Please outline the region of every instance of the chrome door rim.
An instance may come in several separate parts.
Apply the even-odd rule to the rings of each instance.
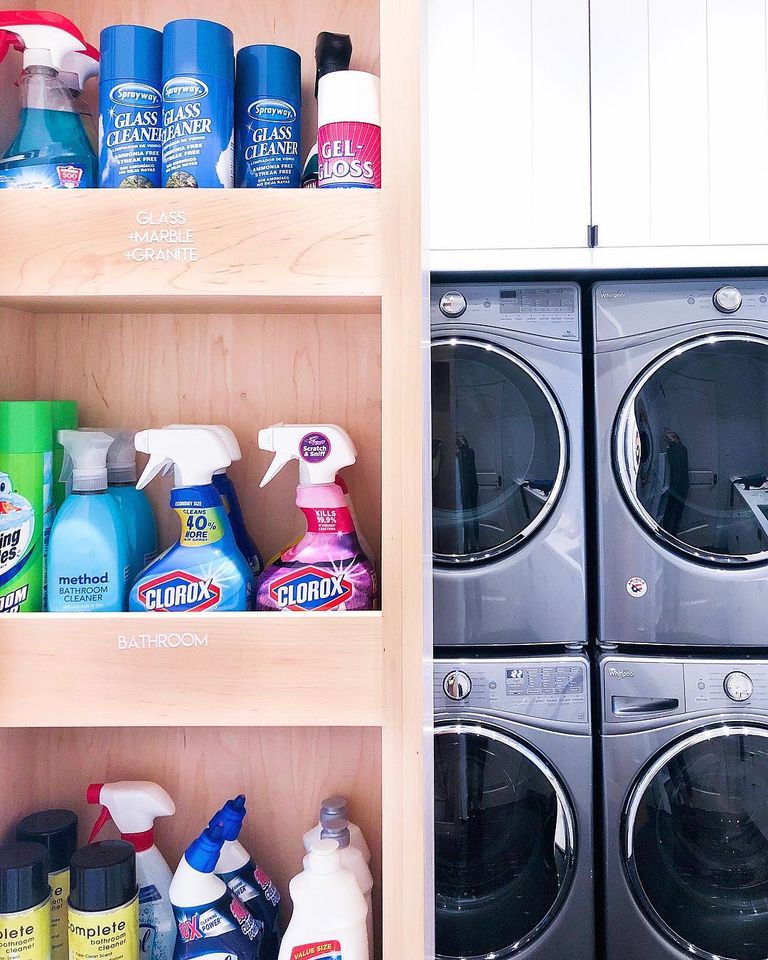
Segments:
[[[459,717],[449,721],[436,723],[434,736],[452,734],[482,736],[510,748],[533,764],[546,779],[554,791],[558,805],[558,814],[563,816],[565,831],[566,870],[563,882],[549,910],[534,928],[518,941],[490,953],[464,957],[460,960],[506,960],[539,938],[551,924],[560,912],[570,892],[575,872],[577,849],[576,823],[572,803],[563,785],[550,765],[525,742],[486,724]],[[436,953],[436,960],[457,960],[456,956]]]
[[[768,740],[768,729],[755,723],[745,723],[738,725],[726,723],[713,727],[709,727],[687,736],[662,750],[637,781],[630,792],[623,819],[623,865],[630,882],[630,888],[640,908],[656,925],[662,934],[674,945],[683,950],[686,954],[708,960],[737,960],[703,950],[680,936],[658,913],[648,897],[639,878],[635,864],[633,834],[639,806],[645,792],[659,771],[671,760],[685,750],[704,742],[716,740],[730,736],[755,736]]]
[[[433,552],[433,559],[435,563],[453,566],[471,565],[491,560],[513,551],[532,536],[547,520],[557,505],[564,486],[568,468],[569,454],[568,436],[564,417],[553,392],[546,382],[531,365],[512,352],[492,343],[467,337],[453,336],[432,339],[431,350],[439,346],[469,346],[489,353],[493,353],[512,363],[531,379],[545,398],[553,415],[558,435],[558,442],[560,454],[557,473],[550,495],[539,513],[525,528],[503,543],[491,549],[470,555],[442,554]]]
[[[699,336],[665,352],[646,368],[632,384],[623,399],[615,420],[613,432],[613,462],[620,479],[620,489],[633,512],[654,537],[668,547],[693,560],[715,566],[740,566],[765,563],[768,559],[768,550],[745,556],[718,554],[711,551],[701,551],[682,541],[667,531],[650,515],[637,496],[634,484],[636,472],[632,466],[636,439],[639,433],[634,413],[634,404],[638,396],[650,379],[672,359],[696,348],[721,342],[743,342],[756,343],[768,349],[768,339],[748,333],[731,333]]]

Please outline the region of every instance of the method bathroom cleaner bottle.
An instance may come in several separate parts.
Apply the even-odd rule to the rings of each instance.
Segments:
[[[372,610],[376,599],[376,579],[374,569],[361,547],[344,493],[335,481],[336,472],[356,461],[355,448],[348,434],[337,425],[297,425],[277,424],[259,432],[259,448],[276,452],[275,456],[261,483],[262,488],[291,460],[298,460],[300,481],[295,500],[307,520],[306,532],[300,541],[284,550],[265,570],[258,580],[256,608],[260,610],[304,611]]]
[[[289,887],[294,909],[293,914],[282,940],[279,960],[294,960],[311,957],[315,960],[368,960],[369,950],[366,928],[367,905],[353,873],[342,867],[337,843],[333,840],[320,840],[314,844],[308,856],[304,871],[292,879]]]
[[[220,826],[208,827],[186,850],[177,868],[170,886],[170,894],[178,930],[173,960],[192,960],[199,957],[207,957],[212,960],[258,960],[264,927],[214,872],[225,840]]]
[[[253,575],[235,540],[231,525],[220,495],[212,481],[214,473],[229,466],[231,459],[222,440],[216,432],[207,428],[165,429],[137,432],[135,440],[136,450],[149,454],[150,458],[137,486],[140,490],[169,465],[174,464],[178,472],[177,484],[171,491],[171,507],[179,517],[181,530],[179,540],[140,574],[131,591],[130,610],[163,612],[244,611],[250,609],[253,587]]]
[[[346,70],[327,74],[320,79],[318,88],[318,188],[381,188],[380,82],[378,77],[366,72]]]
[[[163,124],[162,182],[165,187],[228,188],[234,186],[234,56],[232,32],[221,24],[200,19],[179,19],[166,24],[163,33]]]
[[[35,843],[8,843],[0,848],[0,956],[5,960],[48,960],[51,956],[51,918],[47,855],[44,847]]]
[[[108,491],[106,457],[113,438],[105,433],[82,431],[60,431],[59,439],[73,463],[72,491],[57,514],[52,527],[49,547],[48,592],[48,610],[52,612],[120,612],[125,610],[128,569],[128,535],[118,504]]]
[[[85,40],[75,25],[64,17],[53,13],[28,11],[0,12],[0,31],[7,31],[19,38],[24,48],[21,87],[22,106],[17,133],[0,160],[0,188],[82,188],[95,186],[97,166],[95,153],[73,100],[60,75],[64,59],[69,53],[86,50]]]
[[[98,134],[90,107],[84,95],[86,81],[99,75],[99,64],[100,58],[98,50],[90,44],[86,42],[84,51],[78,51],[67,54],[64,58],[62,63],[61,80],[69,91],[74,103],[75,107],[81,118],[89,140],[94,151],[98,151]]]
[[[67,917],[67,902],[70,890],[70,860],[77,847],[78,818],[74,811],[63,809],[51,809],[32,814],[19,822],[16,828],[16,841],[39,844],[47,850],[48,878],[51,893],[50,910],[50,934],[51,960],[67,960],[68,952]]]
[[[315,96],[317,100],[319,79],[326,74],[341,70],[348,70],[352,53],[352,43],[349,35],[326,32],[322,32],[316,37],[315,53],[316,67]],[[302,188],[316,188],[318,184],[318,158],[317,143],[316,140],[307,157],[302,174],[301,184]]]
[[[51,404],[45,401],[0,401],[0,612],[37,612],[42,611],[45,593],[45,565],[53,514],[52,489],[52,445]]]
[[[69,960],[139,960],[139,922],[135,856],[133,847],[123,840],[109,840],[89,844],[75,852],[71,860],[68,920]]]
[[[305,850],[309,854],[312,844],[320,840],[324,823],[340,818],[347,820],[351,845],[360,850],[366,863],[370,863],[371,857],[370,851],[364,836],[359,826],[349,820],[349,803],[346,797],[339,795],[332,795],[321,802],[319,822],[303,835],[303,842]]]
[[[103,29],[100,36],[101,56],[101,71],[99,87],[99,185],[104,188],[151,188],[161,186],[162,125],[163,109],[161,90],[162,76],[162,33],[148,27],[129,24],[118,24]]]
[[[238,52],[236,64],[235,113],[235,187],[299,188],[301,180],[300,136],[301,130],[301,60],[299,54],[286,47],[269,44],[258,44],[245,47]]]
[[[166,791],[156,783],[148,781],[121,781],[112,783],[92,784],[87,789],[87,803],[102,805],[102,811],[91,832],[89,843],[94,840],[106,822],[111,819],[121,834],[121,838],[133,846],[136,857],[136,875],[139,891],[139,939],[141,960],[172,960],[176,936],[176,926],[169,894],[172,872],[154,842],[154,822],[157,817],[174,815],[176,807],[173,801]]]
[[[249,564],[254,577],[258,576],[263,568],[263,558],[247,528],[236,488],[226,469],[220,469],[213,474],[213,483],[220,495],[228,515],[237,544]],[[242,460],[242,453],[234,432],[227,425],[181,424],[171,424],[168,429],[194,429],[203,428],[215,431],[221,438],[233,463]]]
[[[78,410],[76,401],[57,400],[51,402],[53,464],[53,500],[54,508],[57,512],[71,491],[71,469],[63,470],[65,454],[63,446],[58,442],[58,434],[60,430],[76,430],[78,426]]]
[[[216,813],[209,823],[210,827],[220,826],[224,836],[224,843],[215,871],[231,890],[264,925],[263,936],[260,951],[260,960],[277,960],[281,937],[279,918],[280,895],[275,884],[260,866],[256,864],[238,839],[246,812],[244,795],[240,795],[228,801],[221,810]]]

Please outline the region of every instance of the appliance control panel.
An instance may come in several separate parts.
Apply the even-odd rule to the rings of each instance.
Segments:
[[[715,707],[730,712],[745,708],[768,711],[768,663],[758,661],[730,662],[714,663],[685,664],[686,707],[689,711],[708,710]]]
[[[461,283],[454,285],[434,285],[432,289],[432,325],[442,327],[455,322],[459,328],[463,325],[487,325],[537,336],[579,343],[581,337],[580,316],[580,292],[575,285],[566,283],[549,285],[513,282],[508,284]]]
[[[470,710],[488,710],[511,717],[530,717],[585,724],[589,719],[589,687],[587,665],[583,658],[562,658],[545,659],[487,660],[452,660],[436,661],[434,665],[434,702],[436,711],[442,713],[460,713]]]

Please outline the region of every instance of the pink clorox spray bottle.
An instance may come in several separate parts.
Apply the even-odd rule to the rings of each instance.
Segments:
[[[375,569],[361,545],[345,491],[336,481],[337,471],[356,462],[356,450],[350,437],[341,427],[335,425],[277,424],[259,431],[259,446],[276,454],[260,485],[264,487],[291,460],[299,462],[299,482],[295,502],[306,518],[307,528],[303,538],[287,548],[270,563],[258,579],[256,606],[257,610],[310,611],[370,610],[375,608],[377,589]]]

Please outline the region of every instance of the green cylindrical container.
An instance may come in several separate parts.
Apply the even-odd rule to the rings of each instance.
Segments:
[[[70,483],[61,481],[61,476],[64,457],[64,448],[58,441],[58,430],[76,430],[78,426],[78,419],[77,402],[68,400],[51,401],[52,425],[53,475],[53,502],[56,512],[60,508],[69,490]]]
[[[45,595],[45,555],[53,517],[52,488],[52,425],[51,404],[46,401],[0,402],[0,612],[41,612]]]

